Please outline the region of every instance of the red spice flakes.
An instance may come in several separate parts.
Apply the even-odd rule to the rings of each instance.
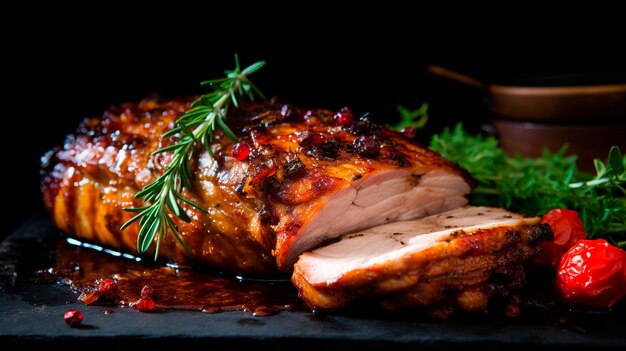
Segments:
[[[84,304],[89,305],[94,303],[103,297],[115,298],[117,291],[117,281],[113,279],[109,278],[105,278],[100,280],[97,284],[97,289],[94,291],[84,291],[79,298]]]
[[[136,306],[135,304],[136,309],[142,312],[147,312],[155,310],[155,303],[151,296],[154,294],[154,288],[150,285],[144,285],[141,291],[141,298],[138,300]]]
[[[101,280],[98,285],[98,291],[102,294],[109,294],[114,292],[117,288],[117,283],[114,279],[108,278]]]
[[[135,308],[141,312],[148,312],[154,310],[155,304],[151,297],[142,297],[138,302]]]

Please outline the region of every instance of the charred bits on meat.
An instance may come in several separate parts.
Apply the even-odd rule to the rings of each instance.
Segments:
[[[248,185],[255,187],[262,185],[267,182],[267,180],[275,174],[276,174],[277,170],[274,160],[270,159],[260,164],[254,166],[254,170],[253,175],[250,179]]]
[[[364,157],[371,158],[375,158],[380,154],[381,142],[376,136],[372,135],[366,136],[361,136],[354,141],[353,145],[355,149],[358,154]]]
[[[327,139],[323,134],[309,131],[307,130],[299,134],[299,144],[304,150],[306,155],[310,157],[322,158],[332,160],[336,159],[339,154],[340,148],[337,141],[334,139]]]
[[[371,134],[375,132],[380,129],[380,126],[370,121],[371,113],[366,113],[359,117],[358,121],[349,127],[348,130],[351,134],[358,135]]]
[[[299,145],[302,147],[307,147],[316,146],[322,144],[326,142],[326,139],[323,134],[314,132],[307,130],[299,134],[298,140],[299,138]]]
[[[268,203],[264,203],[261,208],[259,212],[259,217],[262,223],[267,224],[273,225],[277,225],[279,222],[279,218],[274,212],[272,206]]]
[[[385,183],[406,185],[408,192],[416,187],[410,174],[435,172],[454,183],[452,193],[436,194],[437,198],[452,197],[454,201],[441,201],[441,210],[460,206],[469,188],[466,184],[469,177],[458,168],[395,132],[379,127],[352,111],[353,123],[349,127],[340,126],[333,117],[339,112],[323,109],[304,109],[272,102],[261,104],[246,104],[228,119],[229,126],[251,151],[243,163],[230,156],[235,143],[218,130],[212,144],[216,160],[200,150],[191,160],[193,187],[185,190],[186,195],[208,207],[217,202],[222,204],[221,209],[209,208],[209,214],[204,215],[190,206],[183,205],[192,218],[191,224],[180,223],[181,234],[194,249],[191,255],[170,235],[160,250],[167,259],[184,263],[205,262],[219,269],[256,273],[272,272],[278,269],[288,272],[300,254],[329,239],[337,237],[350,225],[351,218],[337,218],[337,223],[326,229],[323,225],[344,209],[333,209],[334,201],[341,201],[342,190],[372,186],[375,193],[382,194],[381,199],[405,195],[394,188],[380,193],[376,187],[379,172],[389,176],[379,178]],[[125,105],[101,117],[84,122],[79,132],[67,138],[65,145],[55,151],[45,168],[42,186],[46,204],[59,228],[78,237],[114,245],[120,249],[137,250],[135,240],[121,240],[120,226],[128,214],[121,209],[136,204],[133,196],[139,187],[144,187],[158,175],[163,173],[168,160],[151,155],[156,148],[163,147],[161,135],[171,129],[181,114],[189,109],[193,98],[188,99]],[[413,214],[412,206],[423,206],[411,196],[410,203],[394,202],[388,206],[397,207],[398,214],[368,213],[363,219],[368,226],[380,225],[404,214]],[[374,135],[380,142],[379,154],[372,159],[360,156],[354,145],[355,138]],[[275,229],[257,219],[264,203],[270,203],[274,209],[266,209],[264,217],[272,223],[271,210],[281,220]],[[119,154],[129,160],[129,168],[114,157]],[[91,217],[86,226],[77,225],[85,215]],[[84,198],[90,204],[89,208],[78,205]],[[91,168],[88,172],[82,165],[87,163]],[[301,138],[308,131],[311,138]],[[125,146],[131,143],[132,152]],[[175,142],[175,136],[166,140]]]
[[[335,160],[339,155],[340,147],[334,142],[326,142],[326,143],[314,146],[306,151],[306,155],[310,157],[314,157],[321,158],[329,160]]]
[[[282,169],[282,177],[287,178],[294,177],[303,174],[306,169],[306,164],[305,166],[296,154],[293,159],[289,159],[283,164]]]

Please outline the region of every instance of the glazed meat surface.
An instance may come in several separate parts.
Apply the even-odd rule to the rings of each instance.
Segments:
[[[497,208],[468,206],[417,220],[392,223],[352,233],[342,237],[340,241],[301,255],[295,266],[292,281],[299,291],[300,296],[312,309],[334,309],[348,306],[360,300],[373,301],[388,310],[401,310],[409,308],[421,308],[443,318],[454,309],[469,311],[482,311],[487,309],[489,299],[496,294],[514,299],[515,290],[524,284],[524,272],[521,264],[540,250],[536,245],[538,241],[552,239],[552,232],[547,224],[539,224],[540,218],[528,218]]]
[[[339,126],[333,117],[336,112],[320,109],[308,110],[271,102],[264,105],[250,105],[243,111],[229,117],[228,123],[250,150],[249,158],[239,161],[230,156],[234,143],[220,132],[215,132],[213,148],[215,159],[199,146],[192,163],[193,179],[192,189],[183,191],[184,196],[209,210],[207,214],[185,204],[181,205],[192,220],[189,224],[173,217],[192,252],[186,251],[170,233],[161,245],[159,257],[181,263],[203,263],[232,272],[265,273],[279,270],[290,272],[299,255],[343,234],[391,222],[420,218],[466,205],[471,180],[461,169],[399,134],[362,119],[349,126]],[[152,154],[173,141],[160,138],[190,106],[191,99],[169,100],[148,99],[136,104],[125,104],[113,107],[100,117],[84,121],[75,134],[69,135],[63,145],[43,157],[42,188],[45,203],[58,227],[69,235],[128,251],[135,251],[139,226],[135,223],[122,232],[119,227],[135,215],[123,208],[144,206],[142,200],[134,197],[139,190],[154,181],[164,171],[171,154]]]

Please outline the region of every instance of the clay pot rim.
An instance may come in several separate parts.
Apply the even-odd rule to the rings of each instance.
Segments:
[[[488,88],[491,93],[498,94],[525,96],[556,96],[579,95],[602,95],[620,93],[626,93],[626,84],[614,84],[592,85],[568,86],[552,86],[548,87],[542,86],[515,86],[492,84]]]

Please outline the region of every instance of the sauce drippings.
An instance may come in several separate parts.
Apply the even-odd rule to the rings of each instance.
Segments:
[[[115,304],[121,307],[135,307],[140,299],[142,288],[147,285],[153,288],[151,296],[155,303],[155,311],[161,311],[170,309],[199,311],[210,313],[233,311],[245,311],[257,316],[271,315],[286,310],[291,310],[298,304],[297,293],[290,281],[286,278],[272,279],[249,279],[238,276],[231,276],[213,272],[198,271],[174,266],[160,266],[146,262],[127,254],[119,253],[69,239],[72,245],[65,241],[59,241],[56,250],[56,267],[48,271],[69,284],[80,295],[79,299],[89,304]],[[103,279],[114,279],[117,284],[114,293],[100,294],[97,284]]]

